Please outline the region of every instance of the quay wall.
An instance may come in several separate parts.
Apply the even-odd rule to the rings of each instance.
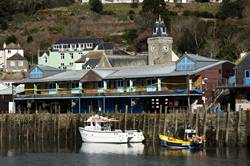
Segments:
[[[185,128],[189,127],[198,129],[200,135],[205,134],[206,136],[206,146],[242,146],[249,145],[250,141],[250,111],[239,111],[241,112],[209,113],[199,112],[191,114],[192,113],[143,113],[139,114],[127,113],[120,113],[104,114],[107,116],[115,118],[120,121],[114,124],[114,128],[127,129],[138,129],[143,130],[146,138],[146,142],[154,141],[158,141],[158,135],[163,133],[173,136],[183,137],[184,131]],[[83,125],[83,122],[92,114],[75,114],[71,113],[63,114],[38,113],[34,114],[0,114],[0,143],[1,147],[6,143],[10,145],[16,142],[46,142],[54,144],[69,143],[73,143],[81,140],[78,129],[78,127]]]

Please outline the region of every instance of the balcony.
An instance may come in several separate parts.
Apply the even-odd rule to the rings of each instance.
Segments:
[[[48,92],[49,95],[54,95],[58,93],[58,90],[56,89],[50,89]]]
[[[79,88],[74,88],[72,89],[71,90],[71,94],[80,94],[81,93],[81,89]]]

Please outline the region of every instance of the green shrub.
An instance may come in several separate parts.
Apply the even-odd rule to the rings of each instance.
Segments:
[[[219,12],[217,13],[217,17],[223,20],[227,18],[232,17],[242,18],[243,16],[243,12],[245,7],[244,5],[244,1],[242,0],[230,1],[232,0],[224,0]]]
[[[133,43],[134,40],[138,37],[137,30],[135,29],[129,29],[131,30],[127,30],[122,36],[123,40],[124,39],[129,43]]]
[[[33,37],[32,36],[28,36],[26,41],[28,42],[26,43],[30,43],[33,42]]]
[[[1,21],[1,25],[0,28],[3,30],[7,30],[8,29],[8,25],[6,21]]]
[[[99,0],[90,0],[89,3],[90,9],[95,12],[97,13],[101,13],[103,10],[103,5],[101,1]]]
[[[57,34],[62,32],[63,30],[63,26],[59,25],[54,25],[56,26],[50,26],[48,27],[48,31],[53,34]]]
[[[106,15],[114,15],[116,14],[112,11],[103,11],[99,14]]]

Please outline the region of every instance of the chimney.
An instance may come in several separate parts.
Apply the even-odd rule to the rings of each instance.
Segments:
[[[3,47],[5,50],[6,46],[6,43],[4,42]]]

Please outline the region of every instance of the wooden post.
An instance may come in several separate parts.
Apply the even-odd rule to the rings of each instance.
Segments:
[[[1,131],[0,135],[1,139],[1,149],[4,149],[2,148],[3,138],[3,119],[1,119]]]
[[[122,117],[121,109],[120,108],[119,117],[119,129],[121,129],[121,125]]]
[[[133,129],[137,128],[135,127],[136,123],[136,117],[133,113]]]
[[[237,145],[240,145],[241,141],[240,139],[241,137],[241,132],[240,128],[241,122],[241,105],[239,105],[238,117],[237,130]]]
[[[57,131],[57,140],[58,146],[59,148],[60,140],[60,116],[61,108],[59,104],[58,106],[59,110],[58,117],[58,124],[57,128],[58,126]]]
[[[177,116],[178,112],[178,109],[175,109],[173,106],[173,112],[175,112],[175,135],[177,135],[178,129],[178,116],[177,118],[178,114]]]
[[[164,119],[164,129],[163,134],[165,135],[166,134],[167,124],[167,106],[165,106]]]
[[[196,123],[195,124],[196,134],[198,134],[198,130],[199,118],[199,111],[200,110],[196,109]]]
[[[156,117],[157,113],[156,115],[156,109],[154,115],[154,120],[153,133],[153,143],[155,141],[155,137],[156,129]]]
[[[221,111],[221,105],[219,104],[217,110],[217,112],[216,115],[217,113],[216,117],[217,115],[216,120],[216,144],[219,145],[219,138],[220,124],[220,112],[218,111]]]
[[[203,131],[204,139],[206,140],[206,131],[207,125],[206,127],[207,123],[207,109],[204,105],[204,110],[205,108],[203,123],[204,121],[203,126]],[[206,145],[206,141],[204,143],[204,148]]]
[[[118,105],[116,103],[115,108],[115,113],[119,113],[118,109]]]
[[[160,105],[160,109],[158,123],[159,123],[158,126],[158,134],[160,134],[161,130],[161,121],[162,109],[162,105]]]
[[[143,112],[143,131],[145,134],[146,121],[146,115],[144,111]]]
[[[125,110],[125,117],[124,126],[124,130],[128,129],[127,128],[127,119],[128,109],[128,105],[126,105]]]
[[[150,112],[148,112],[147,115],[147,134],[150,135]]]
[[[225,140],[225,145],[228,146],[228,142],[229,132],[229,125],[230,111],[231,110],[230,103],[229,103],[227,107],[227,111],[226,124]]]

